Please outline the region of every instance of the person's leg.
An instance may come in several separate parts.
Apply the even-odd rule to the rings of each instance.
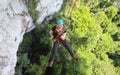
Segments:
[[[74,55],[71,48],[68,43],[67,40],[63,40],[65,41],[62,41],[62,43],[64,46],[68,51],[73,58]]]
[[[73,53],[71,48],[67,41],[68,40],[63,40],[62,43],[64,46],[68,51],[73,59],[73,60],[77,60],[77,57],[75,57],[74,53]]]
[[[58,50],[59,44],[58,42],[54,42],[53,49],[52,47],[52,51],[49,61],[49,67],[53,67],[52,66],[54,62],[55,56]]]

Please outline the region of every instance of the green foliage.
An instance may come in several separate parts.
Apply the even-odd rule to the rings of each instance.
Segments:
[[[28,33],[24,35],[24,38],[19,48],[18,55],[18,60],[16,70],[16,75],[41,75],[44,73],[45,69],[46,68],[48,63],[49,53],[51,49],[51,42],[52,42],[50,38],[49,33],[50,29],[52,26],[47,23],[42,27],[39,27],[39,26],[33,30],[34,31]]]
[[[112,5],[112,1],[108,0],[101,0],[99,6],[100,8],[104,8],[108,7]]]
[[[39,1],[40,0],[33,0],[35,1],[31,0],[24,0],[26,5],[27,5],[29,14],[32,16],[33,20],[33,22],[36,22],[37,18],[38,19],[40,12],[36,10],[37,5]]]
[[[116,75],[119,75],[120,73],[120,68],[118,66],[116,69]]]
[[[21,67],[27,67],[27,66],[30,62],[28,59],[28,54],[23,54],[23,56],[18,57],[18,63],[19,63],[21,64],[17,64]]]
[[[120,59],[119,61],[120,55],[119,54],[120,52],[118,51],[114,52],[116,53],[109,54],[110,57],[113,61],[114,59],[114,66],[119,67],[120,67]]]
[[[111,61],[107,61],[95,60],[92,65],[93,71],[93,75],[116,75],[115,71],[115,67],[111,64]],[[107,59],[106,58],[106,60],[107,60]]]
[[[113,6],[109,7],[108,6],[106,13],[107,17],[110,19],[112,19],[117,13],[118,9]]]
[[[120,41],[120,32],[117,32],[113,35],[112,36],[114,41]]]
[[[30,48],[30,46],[32,43],[31,39],[32,41],[32,37],[31,33],[26,33],[28,34],[25,34],[23,38],[24,38],[21,44],[20,43],[19,52],[27,52]]]
[[[26,74],[31,75],[42,75],[44,72],[47,65],[47,57],[46,57],[42,55],[41,57],[40,55],[40,65],[36,64],[35,63],[30,65],[31,66],[26,67],[29,69],[26,70]]]
[[[78,10],[76,10],[72,11],[71,15],[72,19],[72,27],[75,27],[73,29],[74,31],[72,32],[76,34],[76,36],[81,37],[90,36],[88,35],[93,35],[92,30],[95,26],[96,24],[94,23],[96,23],[94,19],[90,16],[89,9],[87,7],[81,6],[82,7]],[[89,34],[87,34],[90,30],[91,32],[91,34],[87,35]],[[84,14],[85,13],[87,14]],[[77,14],[77,15],[76,16],[76,14]],[[80,33],[79,34],[79,32],[80,32]]]
[[[22,75],[22,72],[25,72],[22,70],[27,68],[26,67],[30,64],[30,60],[28,58],[27,54],[23,53],[25,54],[22,54],[22,57],[19,53],[18,58],[17,65],[15,75]]]
[[[83,6],[80,7],[83,7],[77,10],[74,10],[71,15],[72,19],[71,27],[73,27],[72,30],[73,31],[69,34],[72,34],[73,37],[70,38],[75,41],[76,40],[78,40],[74,43],[78,45],[77,46],[83,50],[87,50],[85,49],[90,50],[92,50],[96,45],[96,41],[98,40],[102,33],[102,29],[100,28],[99,23],[98,24],[94,17],[92,17],[90,13],[88,12],[90,12],[88,8]],[[85,13],[87,14],[84,14]],[[75,36],[77,37],[74,37]]]
[[[119,23],[120,21],[120,15],[118,13],[117,16],[116,14],[112,20],[114,22]]]
[[[25,71],[29,73],[27,74],[36,75],[37,71],[38,71],[40,66],[36,64],[33,64],[32,66],[31,64],[28,70],[29,71]]]
[[[17,65],[15,75],[23,75],[22,73],[22,71],[23,73],[26,68],[30,63],[30,61],[28,57],[28,53],[31,48],[32,47],[30,47],[32,43],[31,39],[32,41],[32,37],[31,33],[26,33],[28,34],[24,35],[24,38],[21,44],[20,45],[19,49],[17,53]]]
[[[76,68],[78,72],[78,74],[83,75],[92,75],[92,63],[96,58],[93,53],[92,53],[88,51],[84,51],[86,50],[82,51],[78,50],[77,53],[77,57],[78,55],[80,59],[79,66],[75,66],[78,68]],[[91,60],[91,58],[92,58],[92,59]]]
[[[103,34],[100,39],[97,43],[97,45],[94,51],[97,57],[98,58],[102,60],[105,60],[106,59],[104,54],[107,52],[113,51],[114,49],[115,44],[114,43],[111,37],[112,36],[110,36],[107,34]],[[109,41],[108,42],[108,40],[109,40]]]

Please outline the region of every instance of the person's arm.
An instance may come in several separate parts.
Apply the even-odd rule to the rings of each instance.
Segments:
[[[51,29],[50,32],[50,36],[54,43],[56,40],[53,35],[53,31]]]
[[[50,30],[50,36],[52,40],[54,36],[53,37],[53,32],[54,31]]]
[[[66,33],[64,33],[60,36],[61,40],[65,40],[66,38]]]

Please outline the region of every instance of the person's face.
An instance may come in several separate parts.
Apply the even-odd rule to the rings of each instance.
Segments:
[[[56,30],[58,32],[62,31],[62,29],[63,25],[57,25]]]

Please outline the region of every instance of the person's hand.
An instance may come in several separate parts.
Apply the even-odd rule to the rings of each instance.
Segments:
[[[56,39],[52,39],[54,43],[56,40]]]
[[[59,31],[58,34],[60,37],[63,33],[63,31]]]
[[[55,42],[57,40],[53,38],[53,36],[51,36],[52,41]]]
[[[53,39],[53,36],[49,37],[52,39]]]
[[[66,38],[66,33],[63,33],[60,37],[63,42]]]

